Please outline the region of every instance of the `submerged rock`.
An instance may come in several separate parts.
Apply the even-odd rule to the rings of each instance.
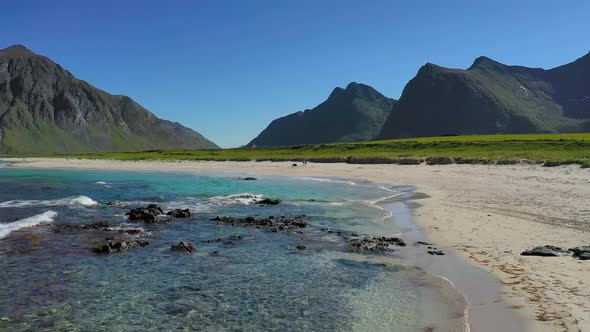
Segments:
[[[189,218],[191,217],[191,213],[189,209],[175,209],[166,213],[166,214],[175,218]]]
[[[107,254],[126,251],[132,247],[144,247],[149,245],[149,242],[143,239],[135,240],[108,239],[101,244],[96,245],[92,249],[93,252],[101,254]]]
[[[257,178],[253,177],[234,177],[233,179],[237,180],[246,181],[254,181],[258,180]]]
[[[443,251],[439,250],[430,250],[426,252],[430,255],[433,255],[438,256],[445,255],[445,253]]]
[[[281,203],[281,200],[277,199],[272,199],[267,198],[260,200],[256,201],[256,204],[261,205],[277,205]]]
[[[521,255],[526,256],[533,256],[550,257],[567,256],[571,256],[573,252],[556,246],[547,245],[543,246],[539,246],[534,248],[530,250],[527,250],[521,253]]]
[[[109,230],[113,225],[108,222],[94,222],[96,223],[80,224],[55,224],[52,226],[54,233],[69,232],[83,231],[94,230]]]
[[[396,246],[403,247],[407,245],[401,238],[393,237],[384,237],[364,236],[362,237],[358,237],[352,238],[347,240],[349,247],[352,251],[378,251],[382,252],[393,251],[392,246]]]
[[[151,204],[144,208],[138,208],[132,209],[125,215],[129,215],[129,220],[134,221],[141,221],[151,223],[159,222],[159,216],[164,214],[162,209],[158,206],[154,204]]]
[[[196,251],[196,248],[192,243],[184,241],[182,241],[175,245],[172,245],[171,248],[172,251],[190,253]]]
[[[257,218],[252,216],[244,217],[231,217],[227,216],[221,217],[216,217],[210,220],[236,226],[262,228],[267,229],[273,232],[286,231],[308,227],[309,223],[305,221],[308,217],[304,215],[290,217],[284,216],[276,217],[271,215],[267,218]]]

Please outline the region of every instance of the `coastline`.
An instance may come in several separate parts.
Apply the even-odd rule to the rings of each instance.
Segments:
[[[494,302],[524,318],[527,331],[590,331],[590,271],[587,264],[569,257],[546,258],[538,257],[521,257],[519,252],[538,245],[551,244],[566,247],[587,244],[590,227],[590,215],[586,209],[590,204],[590,171],[574,166],[564,166],[557,168],[545,168],[535,165],[494,166],[488,165],[450,165],[432,166],[316,164],[294,167],[288,162],[204,162],[200,161],[166,162],[135,162],[100,160],[33,159],[6,159],[10,162],[19,162],[18,167],[182,171],[202,171],[235,172],[264,175],[311,176],[354,178],[396,185],[410,185],[416,187],[417,192],[425,193],[430,197],[414,201],[421,206],[412,210],[416,222],[429,239],[438,246],[451,250],[458,258],[493,274],[503,287],[492,303],[472,303],[470,318],[479,319],[472,314]]]

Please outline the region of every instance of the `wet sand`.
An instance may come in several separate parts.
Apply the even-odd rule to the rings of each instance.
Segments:
[[[20,167],[141,170],[243,172],[248,174],[358,178],[384,183],[415,186],[418,192],[428,194],[427,198],[415,200],[419,207],[411,210],[420,231],[424,231],[428,241],[453,254],[444,260],[426,257],[421,265],[425,270],[449,278],[468,298],[472,331],[507,331],[516,330],[539,331],[590,331],[590,263],[567,257],[544,258],[519,256],[521,251],[539,245],[551,244],[566,247],[590,245],[590,170],[571,165],[547,169],[537,165],[494,166],[490,165],[449,165],[431,166],[316,164],[294,167],[288,162],[129,162],[101,160],[18,159]],[[457,269],[452,259],[473,265]],[[519,322],[518,317],[524,325],[504,326],[499,324]]]

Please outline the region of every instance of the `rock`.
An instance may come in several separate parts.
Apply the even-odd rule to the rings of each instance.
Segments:
[[[307,249],[306,248],[306,246],[302,245],[298,245],[297,244],[296,249],[301,250]]]
[[[392,251],[391,245],[403,247],[407,245],[402,239],[395,237],[385,237],[363,236],[364,237],[345,238],[349,245],[350,250],[355,251],[379,251],[383,252]],[[339,232],[339,235],[343,234]]]
[[[570,248],[569,251],[573,252],[573,256],[581,260],[586,260],[590,259],[590,246],[578,246],[580,247]]]
[[[414,245],[430,246],[433,244],[431,243],[430,243],[423,241],[416,241]]]
[[[421,159],[405,158],[401,158],[396,162],[400,165],[417,165],[422,163],[422,161]]]
[[[256,201],[256,204],[261,205],[277,205],[281,203],[281,200],[277,199],[272,199],[267,198],[260,200]]]
[[[151,223],[159,222],[159,216],[164,214],[161,208],[154,204],[151,204],[144,208],[138,208],[132,209],[125,215],[129,215],[129,220],[134,221],[141,221]]]
[[[291,165],[293,166],[291,167],[295,167],[299,166],[295,163]]]
[[[175,209],[166,213],[166,214],[175,218],[189,218],[191,217],[191,213],[189,209]]]
[[[84,231],[91,230],[110,230],[109,228],[113,226],[110,222],[96,222],[95,223],[83,224],[54,224],[52,228],[55,233],[68,232]]]
[[[110,238],[112,239],[108,239],[103,243],[98,245],[92,248],[93,252],[101,254],[107,254],[126,251],[130,248],[139,246],[142,247],[149,245],[148,241],[142,239],[138,240],[128,240],[114,239]]]
[[[539,246],[527,251],[522,252],[521,255],[526,256],[536,256],[549,257],[568,256],[572,255],[572,252],[559,247],[548,245],[543,246]]]
[[[171,248],[172,251],[190,253],[196,251],[196,247],[194,246],[189,242],[182,241],[178,243],[180,244],[174,245],[172,245]]]
[[[444,255],[446,254],[443,251],[439,250],[430,250],[426,252],[429,253],[427,254],[439,256]]]
[[[309,223],[304,220],[308,216],[301,215],[299,216],[288,217],[284,216],[276,217],[271,216],[267,218],[257,218],[252,216],[244,217],[231,217],[227,216],[221,217],[216,217],[210,220],[232,225],[233,226],[238,226],[259,228],[263,228],[273,232],[286,231],[308,227]]]
[[[108,206],[125,207],[127,206],[127,204],[117,200],[113,200],[115,201],[110,201],[105,204]]]
[[[428,157],[430,158],[426,158],[425,160],[428,165],[442,165],[451,164],[453,163],[453,159],[449,157]]]

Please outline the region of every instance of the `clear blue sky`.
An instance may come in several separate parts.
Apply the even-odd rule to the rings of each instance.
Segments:
[[[450,67],[467,68],[477,56],[485,55],[504,63],[549,68],[572,61],[590,51],[590,1],[576,0],[478,1],[474,0],[390,1],[235,0],[169,1],[129,0],[74,1],[21,0],[3,2],[1,13],[0,47],[23,44],[38,53],[47,55],[77,76],[110,93],[128,95],[160,117],[180,122],[202,133],[224,147],[241,146],[257,135],[274,118],[315,106],[326,98],[334,87],[343,86],[352,81],[368,84],[390,97],[398,98],[404,86],[424,63],[430,62]]]

